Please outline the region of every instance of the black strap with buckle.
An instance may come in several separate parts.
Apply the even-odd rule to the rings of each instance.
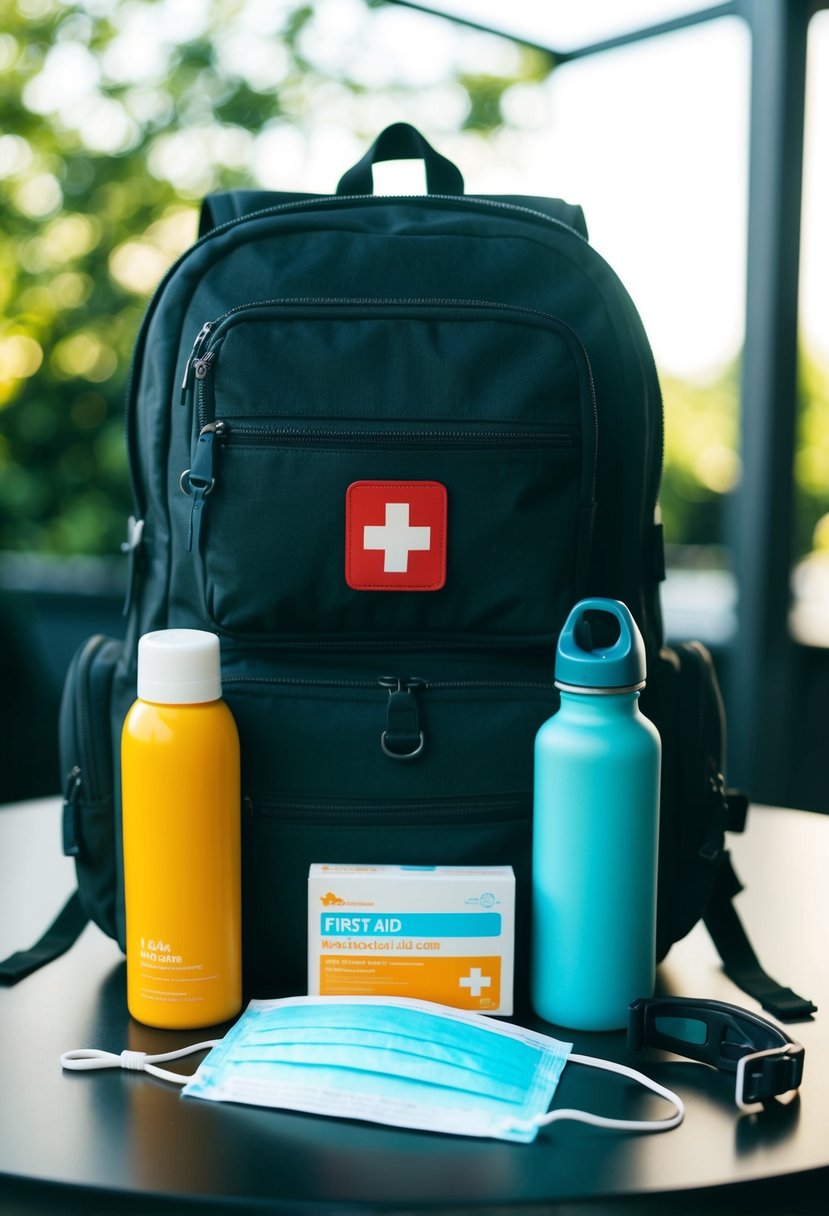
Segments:
[[[628,1047],[632,1050],[657,1047],[736,1075],[735,1102],[744,1110],[758,1103],[769,1105],[779,1096],[798,1089],[802,1081],[805,1050],[779,1027],[756,1014],[725,1002],[681,997],[639,998],[629,1006]]]
[[[769,976],[762,966],[733,904],[734,898],[743,888],[734,870],[729,853],[725,852],[719,867],[710,902],[704,917],[705,925],[722,960],[725,973],[739,987],[757,1000],[772,1015],[782,1021],[809,1020],[818,1009],[815,1004]]]
[[[411,760],[420,755],[424,746],[424,734],[421,728],[415,690],[426,687],[426,682],[418,677],[381,676],[378,681],[380,685],[388,690],[387,725],[381,736],[381,748],[386,755],[396,760]]]

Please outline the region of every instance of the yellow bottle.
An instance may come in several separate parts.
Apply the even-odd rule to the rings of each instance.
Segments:
[[[194,1029],[234,1018],[241,1008],[241,881],[239,740],[235,722],[221,695],[219,641],[215,635],[197,630],[171,629],[143,635],[138,647],[138,698],[127,715],[122,732],[121,753],[128,1010],[135,1019],[153,1027]]]

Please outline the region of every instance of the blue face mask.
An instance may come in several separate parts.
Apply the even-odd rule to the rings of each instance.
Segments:
[[[609,1069],[631,1075],[675,1104],[678,1113],[670,1119],[648,1122],[603,1119],[580,1111],[547,1111],[567,1059],[593,1064],[601,1062],[571,1054],[572,1045],[532,1031],[429,1002],[388,998],[296,998],[251,1002],[233,1028],[216,1044],[182,1092],[187,1097],[267,1106],[448,1133],[530,1142],[541,1126],[558,1118],[574,1118],[629,1130],[662,1130],[682,1120],[681,1100],[634,1071],[608,1063]],[[106,1053],[72,1052],[62,1058],[65,1067],[104,1067],[117,1063],[182,1083],[188,1079],[155,1066],[161,1058],[128,1052],[106,1058]],[[171,1059],[199,1048],[194,1047],[162,1057]]]

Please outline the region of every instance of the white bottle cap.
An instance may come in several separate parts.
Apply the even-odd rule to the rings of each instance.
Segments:
[[[192,704],[209,702],[222,698],[219,637],[206,631],[187,629],[166,629],[142,635],[138,644],[137,693],[140,700],[161,704]]]

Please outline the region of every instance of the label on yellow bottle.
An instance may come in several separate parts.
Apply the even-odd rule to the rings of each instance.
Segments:
[[[241,1007],[241,888],[240,795],[238,734],[229,708],[221,701],[188,705],[155,704],[137,701],[126,718],[122,737],[123,837],[127,954],[127,991],[130,1014],[147,1025],[169,1028],[198,1028],[233,1018]]]
[[[168,1002],[200,1003],[203,999],[203,994],[198,985],[218,979],[217,975],[207,974],[204,962],[192,962],[176,951],[170,942],[163,939],[141,937],[139,950],[140,996],[142,1000]]]

